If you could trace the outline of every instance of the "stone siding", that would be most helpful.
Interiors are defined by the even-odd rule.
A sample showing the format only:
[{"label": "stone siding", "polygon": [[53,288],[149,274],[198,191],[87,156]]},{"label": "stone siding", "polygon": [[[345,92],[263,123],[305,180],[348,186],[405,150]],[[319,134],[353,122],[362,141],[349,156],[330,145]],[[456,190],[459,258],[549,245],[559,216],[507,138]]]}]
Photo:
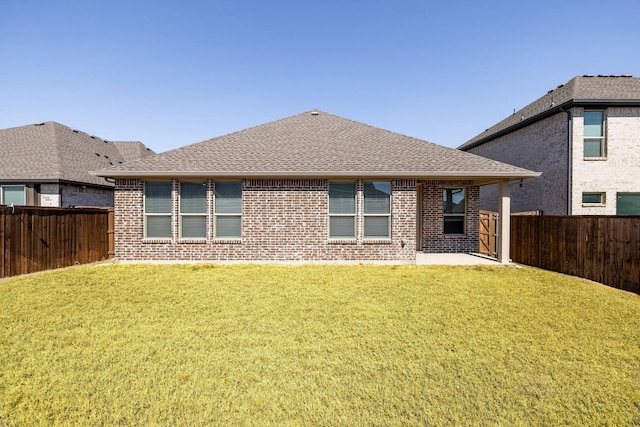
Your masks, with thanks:
[{"label": "stone siding", "polygon": [[[567,113],[560,113],[468,150],[471,153],[534,171],[543,172],[540,177],[524,180],[521,185],[512,185],[510,193],[511,197],[511,212],[519,212],[540,210],[549,215],[567,215],[568,155],[568,122]],[[480,209],[498,211],[498,185],[487,185],[480,189]]]},{"label": "stone siding", "polygon": [[112,207],[114,204],[114,190],[112,189],[100,188],[67,184],[60,185],[61,195],[61,207],[85,206],[108,207]]},{"label": "stone siding", "polygon": [[[572,111],[574,115],[573,132],[574,136],[572,202],[572,214],[577,215],[616,215],[616,193],[621,192],[640,192],[640,108],[628,108],[610,107],[605,110],[606,114],[606,157],[602,159],[584,159],[583,152],[583,117],[584,109],[575,107]],[[594,192],[605,193],[604,206],[582,205],[582,192]]]}]

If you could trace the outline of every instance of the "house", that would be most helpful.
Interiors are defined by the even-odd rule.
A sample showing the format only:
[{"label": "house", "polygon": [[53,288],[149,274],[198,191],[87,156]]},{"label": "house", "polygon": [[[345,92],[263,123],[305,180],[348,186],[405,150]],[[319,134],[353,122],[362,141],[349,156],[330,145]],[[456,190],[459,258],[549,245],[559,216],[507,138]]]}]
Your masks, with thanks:
[{"label": "house", "polygon": [[[478,248],[478,206],[479,186],[490,183],[501,183],[501,200],[508,212],[508,182],[539,175],[534,172],[377,128],[319,111],[311,111],[135,161],[94,172],[98,176],[115,179],[115,258],[122,261],[151,260],[300,261],[378,261],[415,263],[416,250],[431,252],[476,252]],[[509,259],[507,244],[501,246],[504,260]]]},{"label": "house", "polygon": [[[558,87],[460,146],[461,150],[528,169],[542,171],[541,177],[523,182],[521,186],[514,186],[511,192],[513,212],[538,210],[550,215],[640,215],[640,79],[629,76],[579,76]],[[495,185],[481,189],[481,208],[496,211],[497,189]]]},{"label": "house", "polygon": [[147,156],[155,153],[139,142],[108,141],[68,127],[55,122],[49,122],[0,130],[0,204],[65,207],[74,206],[113,206],[113,183],[89,174],[90,170],[102,168]]}]

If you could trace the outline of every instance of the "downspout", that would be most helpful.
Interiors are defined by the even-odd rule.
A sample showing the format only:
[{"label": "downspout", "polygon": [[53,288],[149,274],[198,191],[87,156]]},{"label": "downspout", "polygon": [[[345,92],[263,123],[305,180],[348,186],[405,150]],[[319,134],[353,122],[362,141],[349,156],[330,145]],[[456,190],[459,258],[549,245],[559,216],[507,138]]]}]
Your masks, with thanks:
[{"label": "downspout", "polygon": [[566,215],[572,215],[572,172],[573,138],[573,119],[571,111],[561,107],[559,111],[567,113],[567,181],[566,185],[567,197]]}]

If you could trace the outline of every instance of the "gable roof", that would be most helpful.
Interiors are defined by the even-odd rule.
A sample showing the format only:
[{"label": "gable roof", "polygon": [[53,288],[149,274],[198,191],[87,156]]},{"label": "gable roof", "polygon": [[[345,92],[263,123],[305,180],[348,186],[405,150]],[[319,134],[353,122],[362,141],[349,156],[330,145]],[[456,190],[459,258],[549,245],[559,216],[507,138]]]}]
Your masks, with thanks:
[{"label": "gable roof", "polygon": [[534,172],[499,162],[388,131],[323,112],[311,111],[173,150],[118,166],[93,172],[98,176],[109,177],[202,177],[206,176],[234,178],[345,178],[349,177],[390,178],[457,178],[491,180],[511,178],[515,179],[537,176]]},{"label": "gable roof", "polygon": [[0,180],[9,181],[54,182],[62,181],[105,186],[114,186],[103,179],[90,174],[90,170],[107,167],[132,159],[155,154],[139,142],[122,142],[114,143],[65,126],[55,122],[48,122],[0,130]]},{"label": "gable roof", "polygon": [[628,75],[614,76],[590,76],[586,75],[576,77],[552,90],[545,95],[458,147],[461,150],[466,150],[550,116],[571,107],[578,106],[594,108],[619,105],[620,106],[640,106],[640,79]]}]

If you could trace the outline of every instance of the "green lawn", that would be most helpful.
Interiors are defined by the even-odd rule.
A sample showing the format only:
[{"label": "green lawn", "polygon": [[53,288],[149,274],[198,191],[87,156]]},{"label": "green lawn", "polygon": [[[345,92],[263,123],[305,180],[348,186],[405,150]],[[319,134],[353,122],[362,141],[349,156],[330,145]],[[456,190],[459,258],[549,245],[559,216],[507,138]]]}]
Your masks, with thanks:
[{"label": "green lawn", "polygon": [[530,268],[378,266],[107,266],[80,267],[0,281],[0,426],[74,425],[356,425],[617,426],[640,425],[640,297],[579,279]]}]

